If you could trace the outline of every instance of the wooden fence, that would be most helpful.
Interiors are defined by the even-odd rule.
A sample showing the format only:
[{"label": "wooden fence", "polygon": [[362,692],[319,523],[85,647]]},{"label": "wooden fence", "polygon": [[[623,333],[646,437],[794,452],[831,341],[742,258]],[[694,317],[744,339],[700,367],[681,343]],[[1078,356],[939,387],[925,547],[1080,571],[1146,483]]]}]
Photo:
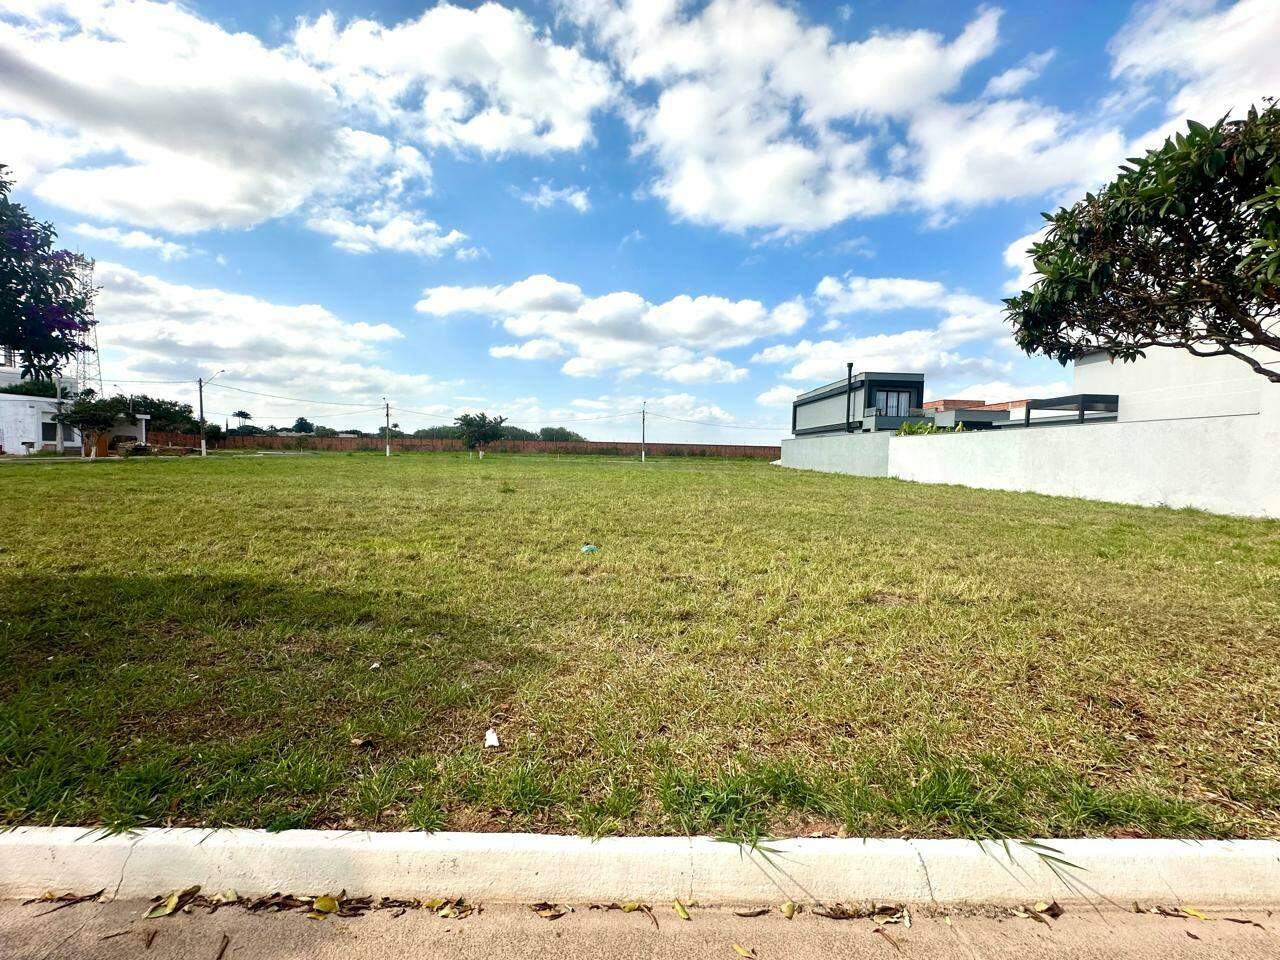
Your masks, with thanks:
[{"label": "wooden fence", "polygon": [[[299,450],[338,452],[384,449],[385,441],[375,437],[343,438],[337,437],[228,436],[208,443],[209,449],[240,449]],[[488,444],[486,451],[499,453],[639,456],[641,444],[634,442],[589,441],[580,442],[504,440]],[[780,446],[717,444],[650,443],[645,446],[649,456],[719,457],[777,460],[781,454]],[[465,449],[461,441],[445,439],[392,438],[392,449],[398,451],[460,451]],[[199,436],[148,430],[149,445],[162,446],[199,447]]]}]

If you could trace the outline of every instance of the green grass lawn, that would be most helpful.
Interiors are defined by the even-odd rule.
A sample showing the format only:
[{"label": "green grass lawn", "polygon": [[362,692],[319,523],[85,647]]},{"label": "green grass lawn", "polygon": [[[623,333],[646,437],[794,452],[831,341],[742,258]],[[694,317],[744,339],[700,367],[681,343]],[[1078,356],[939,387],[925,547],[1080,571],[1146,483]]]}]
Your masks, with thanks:
[{"label": "green grass lawn", "polygon": [[[781,470],[760,462],[563,460],[517,457],[323,455],[0,466],[0,821],[10,824],[160,824],[566,831],[586,834],[707,832],[719,835],[1276,835],[1280,819],[1280,523]],[[485,750],[490,725],[503,745]]]}]

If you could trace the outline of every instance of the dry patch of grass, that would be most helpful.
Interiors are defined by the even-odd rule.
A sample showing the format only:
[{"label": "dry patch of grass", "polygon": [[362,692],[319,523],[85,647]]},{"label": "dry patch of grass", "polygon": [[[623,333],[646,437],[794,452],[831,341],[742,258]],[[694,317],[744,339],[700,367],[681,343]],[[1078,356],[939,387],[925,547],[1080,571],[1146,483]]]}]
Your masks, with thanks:
[{"label": "dry patch of grass", "polygon": [[[0,475],[0,806],[2,822],[564,830],[588,833],[808,834],[1261,836],[1280,826],[1280,523],[788,471],[750,462],[496,458],[336,456],[13,466]],[[492,726],[503,746],[482,746]]]}]

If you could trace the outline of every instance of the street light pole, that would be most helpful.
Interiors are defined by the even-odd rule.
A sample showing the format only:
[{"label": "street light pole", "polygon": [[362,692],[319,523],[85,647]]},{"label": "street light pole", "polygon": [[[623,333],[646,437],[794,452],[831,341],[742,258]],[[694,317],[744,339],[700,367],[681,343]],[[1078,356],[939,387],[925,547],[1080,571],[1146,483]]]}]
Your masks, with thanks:
[{"label": "street light pole", "polygon": [[641,460],[644,464],[646,457],[646,432],[647,410],[647,401],[642,401],[642,426],[641,449]]},{"label": "street light pole", "polygon": [[[206,428],[206,424],[203,405],[203,389],[207,384],[203,378],[198,378],[198,409],[200,432],[200,443],[201,457],[207,457]],[[211,383],[219,375],[226,370],[220,369],[206,382]]]},{"label": "street light pole", "polygon": [[198,409],[200,433],[200,452],[201,457],[207,456],[207,449],[205,431],[205,422],[203,406],[203,395],[204,381],[202,377],[197,380],[198,386]]},{"label": "street light pole", "polygon": [[385,456],[389,459],[391,455],[390,438],[390,426],[389,403],[384,396],[384,403],[386,423],[385,432]]}]

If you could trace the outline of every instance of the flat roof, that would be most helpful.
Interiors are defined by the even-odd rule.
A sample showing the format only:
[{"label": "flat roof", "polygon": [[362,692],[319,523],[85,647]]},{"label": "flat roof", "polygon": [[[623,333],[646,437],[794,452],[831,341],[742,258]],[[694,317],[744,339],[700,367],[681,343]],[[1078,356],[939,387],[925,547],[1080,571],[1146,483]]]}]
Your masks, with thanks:
[{"label": "flat roof", "polygon": [[[880,379],[903,380],[923,383],[924,375],[920,373],[882,372],[867,371],[854,373],[852,380],[855,386],[869,379]],[[801,400],[833,389],[837,387],[843,387],[849,382],[845,376],[835,381],[799,394],[796,399]]]}]

